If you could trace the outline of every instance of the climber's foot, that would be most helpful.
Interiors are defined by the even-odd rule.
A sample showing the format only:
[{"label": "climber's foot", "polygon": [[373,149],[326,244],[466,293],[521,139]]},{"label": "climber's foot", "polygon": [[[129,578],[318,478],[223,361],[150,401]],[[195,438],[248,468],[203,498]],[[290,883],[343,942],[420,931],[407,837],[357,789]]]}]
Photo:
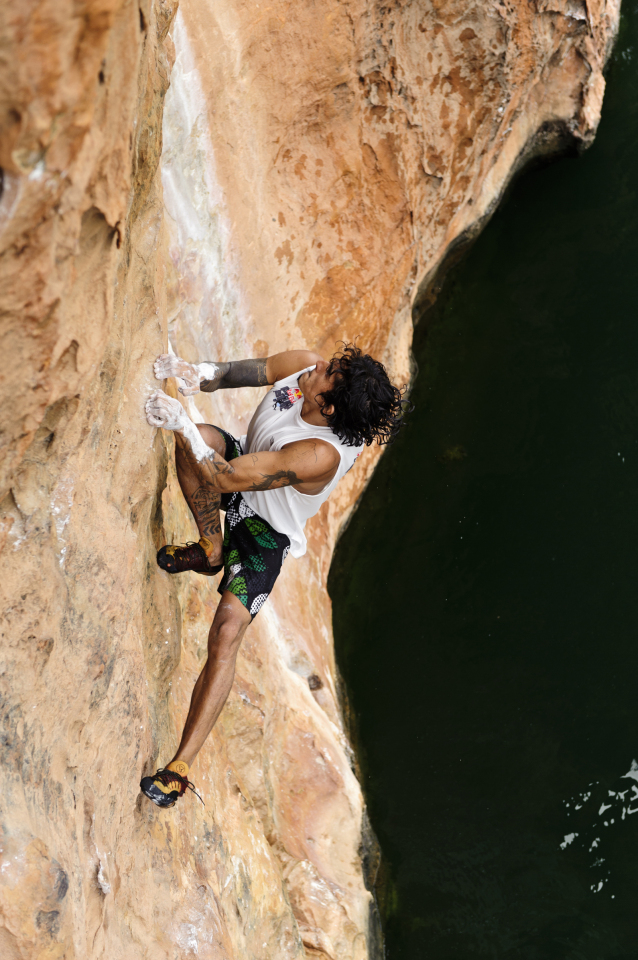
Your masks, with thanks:
[{"label": "climber's foot", "polygon": [[161,807],[172,807],[181,796],[189,789],[203,802],[199,794],[195,791],[194,786],[187,778],[188,765],[175,763],[186,769],[184,776],[174,770],[167,768],[158,770],[155,775],[142,778],[140,785],[141,790],[152,802]]},{"label": "climber's foot", "polygon": [[165,545],[157,552],[157,563],[164,570],[172,574],[188,571],[193,571],[210,577],[216,574],[223,568],[223,563],[216,565],[210,563],[209,558],[201,542],[196,543],[192,542],[180,547],[175,545]]}]

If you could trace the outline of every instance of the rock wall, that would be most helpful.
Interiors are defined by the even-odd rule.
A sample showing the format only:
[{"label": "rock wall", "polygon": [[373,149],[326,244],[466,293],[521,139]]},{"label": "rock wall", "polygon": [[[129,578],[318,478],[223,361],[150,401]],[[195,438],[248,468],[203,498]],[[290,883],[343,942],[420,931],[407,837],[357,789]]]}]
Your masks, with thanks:
[{"label": "rock wall", "polygon": [[[530,154],[591,142],[605,91],[602,67],[617,27],[619,0],[386,0],[269,0],[183,0],[177,17],[175,0],[27,0],[2,6],[0,42],[0,305],[2,320],[0,540],[3,594],[0,665],[0,955],[8,960],[76,958],[324,958],[358,960],[381,954],[365,861],[370,837],[339,703],[326,578],[336,536],[374,467],[378,450],[370,449],[310,527],[308,555],[287,563],[270,601],[246,634],[230,699],[192,774],[207,806],[188,796],[173,811],[159,811],[138,795],[139,778],[170,758],[206,648],[207,630],[216,605],[215,584],[191,574],[173,580],[155,566],[154,552],[163,541],[194,537],[172,467],[172,440],[147,426],[141,409],[153,382],[150,361],[169,346],[188,359],[252,356],[303,345],[331,354],[335,340],[353,338],[385,361],[398,383],[409,380],[412,319],[450,252],[483,225],[513,173]],[[259,395],[251,390],[194,398],[190,415],[241,432]],[[382,602],[382,574],[370,602]]]}]

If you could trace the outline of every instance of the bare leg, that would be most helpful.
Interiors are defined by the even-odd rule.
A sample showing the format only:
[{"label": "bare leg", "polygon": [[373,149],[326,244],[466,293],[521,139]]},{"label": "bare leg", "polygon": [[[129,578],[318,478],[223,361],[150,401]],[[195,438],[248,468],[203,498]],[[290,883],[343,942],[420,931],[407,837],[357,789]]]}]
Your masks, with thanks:
[{"label": "bare leg", "polygon": [[[222,536],[219,512],[221,499],[220,493],[212,487],[207,476],[203,474],[199,463],[190,451],[190,445],[185,444],[181,436],[176,433],[176,465],[178,478],[182,492],[191,510],[201,537],[206,537],[215,547],[214,551],[208,555],[212,567],[222,562]],[[215,450],[223,457],[225,450],[225,441],[222,434],[212,425],[195,424],[207,446]]]},{"label": "bare leg", "polygon": [[190,767],[219,716],[229,694],[234,677],[236,657],[242,638],[251,619],[250,615],[239,599],[228,591],[224,591],[209,632],[208,649],[208,659],[195,685],[188,714],[179,748],[173,760],[182,760]]},{"label": "bare leg", "polygon": [[[219,545],[220,558],[222,545],[219,515],[220,495],[213,483],[219,472],[232,472],[232,467],[223,460],[216,461],[214,451],[222,457],[226,444],[220,432],[210,425],[194,425],[179,403],[158,390],[147,402],[146,411],[149,424],[175,431],[177,469],[180,485],[202,535]],[[195,685],[187,718],[179,748],[171,763],[181,761],[190,767],[221,712],[232,686],[238,649],[251,617],[239,599],[228,591],[224,591],[209,632],[207,661]]]},{"label": "bare leg", "polygon": [[177,469],[180,485],[198,526],[201,536],[209,541],[210,546],[203,544],[210,566],[215,566],[222,560],[222,541],[219,509],[221,498],[216,482],[219,473],[232,473],[233,469],[223,458],[225,443],[222,435],[214,426],[194,424],[179,401],[158,390],[148,398],[145,406],[148,424],[173,431],[175,436]]}]

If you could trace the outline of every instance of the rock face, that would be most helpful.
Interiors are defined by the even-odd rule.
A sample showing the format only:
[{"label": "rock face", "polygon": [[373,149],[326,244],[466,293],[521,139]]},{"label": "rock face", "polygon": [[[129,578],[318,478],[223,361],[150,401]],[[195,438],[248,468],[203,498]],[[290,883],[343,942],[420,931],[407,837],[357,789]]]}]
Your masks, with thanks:
[{"label": "rock face", "polygon": [[[2,378],[0,547],[2,551],[0,868],[0,955],[8,960],[211,958],[368,958],[380,950],[369,880],[362,867],[369,835],[340,707],[325,581],[336,536],[374,467],[378,450],[370,448],[309,528],[309,552],[301,561],[288,560],[272,597],[246,634],[230,699],[192,774],[207,806],[190,796],[171,811],[159,811],[138,795],[139,777],[170,758],[206,650],[207,630],[217,602],[215,584],[194,574],[172,579],[157,568],[153,555],[162,542],[195,536],[172,467],[172,439],[146,426],[142,403],[154,385],[150,361],[169,346],[188,359],[234,359],[303,346],[331,353],[337,339],[353,339],[385,361],[397,382],[408,382],[412,317],[450,251],[482,226],[515,169],[530,155],[592,140],[605,88],[601,70],[617,27],[619,0],[351,1],[183,0],[178,16],[174,0],[26,0],[2,8],[0,95]],[[258,398],[257,390],[196,397],[190,415],[241,433]],[[373,584],[370,602],[385,602]]]}]

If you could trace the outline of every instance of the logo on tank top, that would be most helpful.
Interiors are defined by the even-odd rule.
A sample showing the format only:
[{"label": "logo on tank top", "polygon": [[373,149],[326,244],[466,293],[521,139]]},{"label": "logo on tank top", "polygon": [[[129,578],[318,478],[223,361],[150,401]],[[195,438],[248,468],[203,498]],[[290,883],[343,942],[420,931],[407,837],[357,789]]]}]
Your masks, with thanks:
[{"label": "logo on tank top", "polygon": [[290,409],[303,395],[301,390],[298,387],[294,388],[285,387],[274,391],[273,405],[275,410],[281,411]]},{"label": "logo on tank top", "polygon": [[346,473],[350,471],[355,465],[358,460],[361,456],[363,452],[363,450],[356,455],[356,456],[353,462],[346,472]]}]

